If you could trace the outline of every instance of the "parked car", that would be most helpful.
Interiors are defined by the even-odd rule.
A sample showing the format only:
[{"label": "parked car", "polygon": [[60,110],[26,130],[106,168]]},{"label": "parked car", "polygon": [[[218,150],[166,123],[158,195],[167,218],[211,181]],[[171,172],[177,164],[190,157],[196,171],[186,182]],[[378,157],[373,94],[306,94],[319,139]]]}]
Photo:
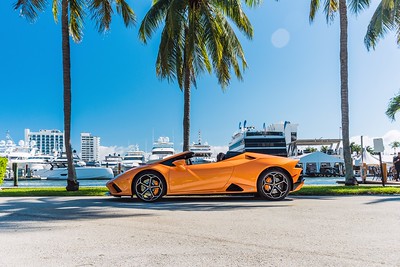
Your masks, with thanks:
[{"label": "parked car", "polygon": [[302,169],[297,165],[298,160],[287,158],[248,152],[237,154],[228,154],[219,161],[202,164],[192,164],[191,159],[194,153],[187,151],[169,157],[145,166],[140,166],[122,173],[106,184],[112,196],[137,196],[140,200],[150,202],[161,199],[165,195],[199,195],[255,193],[267,200],[282,200],[291,192],[299,190],[305,184],[301,174]]}]

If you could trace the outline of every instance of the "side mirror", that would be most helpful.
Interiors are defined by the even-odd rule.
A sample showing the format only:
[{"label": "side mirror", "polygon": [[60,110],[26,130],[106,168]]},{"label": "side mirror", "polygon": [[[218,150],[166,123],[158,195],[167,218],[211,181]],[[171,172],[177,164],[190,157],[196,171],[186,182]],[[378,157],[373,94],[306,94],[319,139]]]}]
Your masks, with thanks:
[{"label": "side mirror", "polygon": [[185,170],[186,163],[185,159],[179,159],[181,160],[177,160],[172,163],[177,167],[182,170]]}]

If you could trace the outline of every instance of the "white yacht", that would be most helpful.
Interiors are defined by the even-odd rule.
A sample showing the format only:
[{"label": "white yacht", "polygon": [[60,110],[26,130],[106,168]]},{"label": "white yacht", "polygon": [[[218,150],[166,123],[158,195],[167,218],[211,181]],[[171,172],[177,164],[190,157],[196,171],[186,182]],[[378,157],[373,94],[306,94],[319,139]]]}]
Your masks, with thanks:
[{"label": "white yacht", "polygon": [[149,157],[149,161],[156,161],[172,155],[175,154],[174,145],[172,141],[171,143],[168,137],[159,137],[158,141],[153,143],[153,146],[151,154]]},{"label": "white yacht", "polygon": [[37,154],[36,142],[34,141],[27,143],[21,139],[18,143],[18,145],[14,143],[9,133],[7,132],[6,136],[6,140],[1,140],[0,143],[0,157],[4,157],[8,159],[8,168],[11,168],[13,162],[14,163],[15,162],[21,164],[26,161],[31,157],[33,157]]},{"label": "white yacht", "polygon": [[[78,180],[108,180],[114,177],[113,171],[111,168],[99,167],[75,167],[76,175]],[[49,180],[66,180],[68,176],[68,169],[65,167],[61,167],[59,168],[55,167],[50,169],[44,169],[34,172],[34,176]]]},{"label": "white yacht", "polygon": [[122,158],[119,154],[113,153],[115,154],[110,154],[107,156],[104,157],[106,158],[102,161],[101,162],[101,166],[105,167],[109,168],[108,167],[116,170],[120,164],[121,167],[122,165]]},{"label": "white yacht", "polygon": [[30,171],[34,172],[38,170],[45,169],[50,169],[51,167],[51,163],[54,159],[54,157],[49,155],[33,155],[35,156],[31,156],[26,159],[19,159],[13,160],[13,163],[17,163],[18,164],[18,168],[24,168],[28,167]]},{"label": "white yacht", "polygon": [[230,143],[229,144],[229,151],[240,152],[253,152],[273,155],[287,157],[290,148],[289,145],[297,139],[297,124],[290,124],[290,122],[285,122],[273,124],[266,128],[264,123],[262,130],[256,130],[254,126],[246,127],[246,122],[245,120],[242,128],[239,123],[239,131],[234,134]]},{"label": "white yacht", "polygon": [[136,145],[133,150],[127,151],[122,158],[122,166],[124,170],[126,170],[137,167],[142,164],[145,163],[145,153],[144,151],[140,151],[138,145]]},{"label": "white yacht", "polygon": [[210,146],[207,142],[202,143],[201,134],[199,130],[198,142],[193,144],[189,146],[189,151],[195,152],[194,153],[194,155],[192,159],[192,163],[197,164],[215,162],[216,160],[212,156],[213,153]]},{"label": "white yacht", "polygon": [[[67,157],[65,152],[63,152],[62,151],[61,156],[57,157],[51,162],[54,166],[57,165],[59,166],[57,167],[65,167],[69,164],[68,163]],[[73,153],[73,161],[75,166],[78,167],[82,167],[86,166],[86,163],[82,160],[79,157],[76,153]]]}]

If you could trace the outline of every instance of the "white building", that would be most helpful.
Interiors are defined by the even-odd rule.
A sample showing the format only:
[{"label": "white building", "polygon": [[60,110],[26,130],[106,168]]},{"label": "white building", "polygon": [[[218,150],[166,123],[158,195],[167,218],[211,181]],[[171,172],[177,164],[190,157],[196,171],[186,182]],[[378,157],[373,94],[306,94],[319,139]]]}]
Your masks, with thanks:
[{"label": "white building", "polygon": [[99,161],[99,159],[100,137],[93,136],[89,133],[81,133],[81,156],[82,160],[86,162],[91,161]]},{"label": "white building", "polygon": [[30,129],[25,129],[25,140],[26,144],[30,144],[35,143],[37,148],[42,154],[51,155],[55,152],[59,152],[59,153],[64,151],[64,133],[59,130],[54,129],[52,130],[41,130],[38,132],[31,132]]}]

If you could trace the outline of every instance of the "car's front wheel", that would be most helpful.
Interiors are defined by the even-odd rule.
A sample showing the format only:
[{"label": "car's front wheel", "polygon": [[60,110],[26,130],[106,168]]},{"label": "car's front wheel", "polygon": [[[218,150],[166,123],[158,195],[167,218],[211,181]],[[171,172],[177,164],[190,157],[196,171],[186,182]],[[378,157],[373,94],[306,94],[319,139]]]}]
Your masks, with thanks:
[{"label": "car's front wheel", "polygon": [[140,200],[147,202],[153,202],[159,200],[165,194],[166,190],[166,183],[163,177],[157,173],[151,172],[145,172],[136,177],[133,182],[133,191]]},{"label": "car's front wheel", "polygon": [[261,197],[266,199],[275,201],[282,200],[289,194],[291,185],[291,181],[289,176],[283,171],[279,169],[271,169],[263,173],[259,178],[257,184],[258,193]]}]

